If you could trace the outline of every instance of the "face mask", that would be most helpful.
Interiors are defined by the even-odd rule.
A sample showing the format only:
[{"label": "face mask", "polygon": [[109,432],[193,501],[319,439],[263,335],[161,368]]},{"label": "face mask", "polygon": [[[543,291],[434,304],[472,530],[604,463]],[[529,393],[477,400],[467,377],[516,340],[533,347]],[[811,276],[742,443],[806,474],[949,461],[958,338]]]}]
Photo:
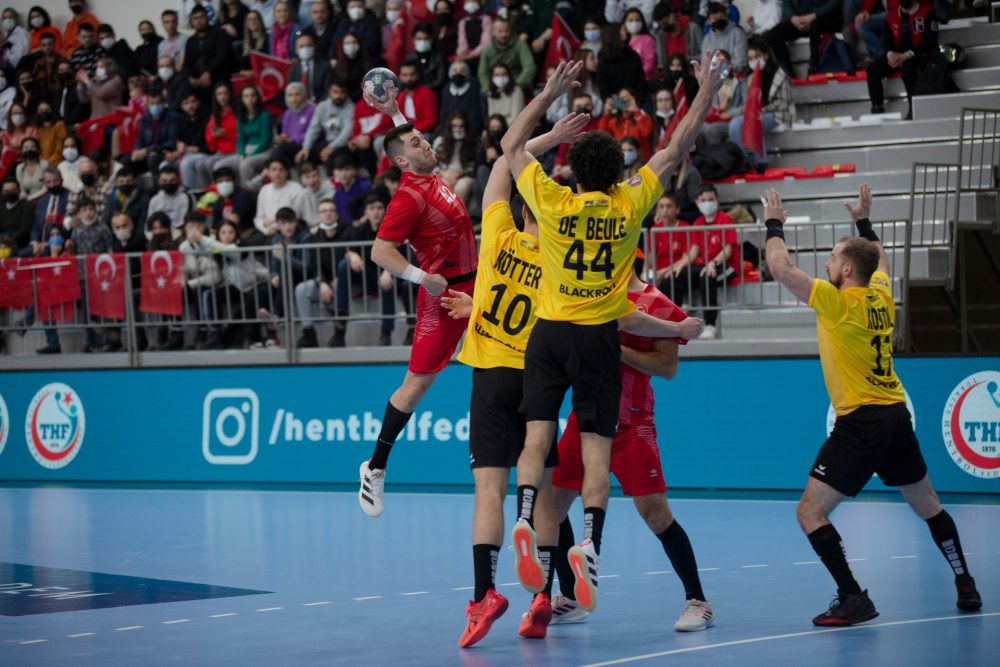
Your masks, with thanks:
[{"label": "face mask", "polygon": [[53,114],[50,110],[46,112],[39,112],[38,116],[39,120],[43,123],[47,123],[53,121]]},{"label": "face mask", "polygon": [[75,148],[69,147],[62,150],[63,158],[67,161],[72,162],[76,160],[79,156],[79,151]]},{"label": "face mask", "polygon": [[114,38],[108,37],[100,40],[100,44],[103,49],[109,50],[113,47],[115,42]]},{"label": "face mask", "polygon": [[9,204],[14,204],[19,201],[20,197],[19,193],[15,192],[7,192],[3,194],[3,196],[5,201]]},{"label": "face mask", "polygon": [[502,89],[509,84],[509,77],[505,76],[495,76],[492,80],[493,84],[499,89]]},{"label": "face mask", "polygon": [[162,67],[157,70],[160,79],[167,83],[173,76],[174,74],[174,69],[170,67]]},{"label": "face mask", "polygon": [[433,13],[437,2],[437,0],[427,0],[426,3],[427,9],[432,13]]},{"label": "face mask", "polygon": [[337,228],[339,222],[325,223],[319,223],[319,228],[324,231],[331,231]]},{"label": "face mask", "polygon": [[346,57],[351,58],[357,55],[360,48],[360,46],[356,44],[345,44],[343,47],[343,52]]},{"label": "face mask", "polygon": [[12,248],[0,248],[0,259],[9,259],[12,255]]},{"label": "face mask", "polygon": [[431,49],[431,40],[417,40],[414,42],[415,50],[419,53],[428,53]]},{"label": "face mask", "polygon": [[758,58],[748,60],[748,66],[753,70],[759,67],[762,68],[764,64],[762,59]]},{"label": "face mask", "polygon": [[70,8],[73,14],[78,15],[83,12],[83,4],[70,4]]},{"label": "face mask", "polygon": [[37,29],[43,26],[44,22],[44,18],[41,16],[35,16],[30,19],[31,26]]},{"label": "face mask", "polygon": [[55,235],[49,237],[48,245],[59,248],[64,245],[64,238],[60,235]]},{"label": "face mask", "polygon": [[462,87],[466,84],[468,80],[466,74],[455,74],[450,77],[451,83],[457,87]]},{"label": "face mask", "polygon": [[669,119],[674,115],[674,111],[672,108],[671,110],[663,111],[657,110],[656,113],[657,116],[664,119]]},{"label": "face mask", "polygon": [[228,198],[231,197],[235,189],[234,183],[231,181],[222,181],[217,183],[217,190],[220,196],[224,198]]},{"label": "face mask", "polygon": [[10,114],[11,121],[15,127],[22,127],[25,123],[25,114]]},{"label": "face mask", "polygon": [[601,34],[600,30],[585,30],[584,34],[586,41],[592,42],[596,42],[600,40]]},{"label": "face mask", "polygon": [[164,233],[151,234],[147,234],[147,237],[154,245],[161,246],[171,243],[171,234],[168,232],[162,232]]},{"label": "face mask", "polygon": [[34,161],[38,159],[39,155],[39,150],[29,149],[22,152],[23,159],[27,161]]},{"label": "face mask", "polygon": [[712,23],[713,29],[720,32],[724,31],[728,25],[728,19],[719,19]]},{"label": "face mask", "polygon": [[176,194],[179,188],[179,183],[167,183],[160,186],[162,191],[168,195],[172,195]]},{"label": "face mask", "polygon": [[348,15],[352,21],[358,21],[363,17],[365,12],[364,8],[354,7],[348,9]]},{"label": "face mask", "polygon": [[498,141],[501,139],[504,133],[498,130],[490,130],[488,134],[493,140]]},{"label": "face mask", "polygon": [[623,152],[624,162],[625,166],[630,166],[635,163],[638,157],[638,152],[634,150],[624,150]]},{"label": "face mask", "polygon": [[718,209],[718,202],[714,201],[704,201],[696,203],[700,212],[706,217],[714,215]]},{"label": "face mask", "polygon": [[508,8],[504,6],[497,9],[497,15],[499,18],[508,19]]},{"label": "face mask", "polygon": [[626,23],[626,28],[629,33],[633,35],[640,33],[643,24],[639,21],[630,21]]},{"label": "face mask", "polygon": [[303,47],[298,50],[298,56],[300,60],[307,61],[312,60],[314,53],[314,47]]},{"label": "face mask", "polygon": [[126,243],[130,239],[132,235],[128,230],[118,230],[114,232],[115,237],[122,243]]},{"label": "face mask", "polygon": [[[91,173],[86,173],[79,176],[81,183],[86,187],[93,187],[97,182],[97,178],[95,174]],[[64,154],[65,157],[65,151]]]},{"label": "face mask", "polygon": [[461,141],[465,139],[466,135],[465,130],[456,130],[452,132],[453,138],[457,141]]},{"label": "face mask", "polygon": [[95,223],[97,218],[96,217],[86,218],[80,217],[79,219],[82,225],[86,226],[90,226]]},{"label": "face mask", "polygon": [[135,188],[135,184],[126,184],[118,187],[119,192],[121,192],[124,196],[128,197],[134,192]]},{"label": "face mask", "polygon": [[399,10],[386,10],[386,17],[388,22],[393,23],[400,17],[401,13]]},{"label": "face mask", "polygon": [[107,77],[107,72],[106,68],[102,67],[97,67],[95,71],[95,76],[98,81],[104,81]]},{"label": "face mask", "polygon": [[[60,72],[58,76],[60,81],[63,85],[67,85],[72,83],[75,78],[73,72]],[[0,86],[0,90],[1,89],[6,86]]]},{"label": "face mask", "polygon": [[683,70],[679,69],[670,69],[669,72],[670,76],[674,79],[680,78],[683,74]]},{"label": "face mask", "polygon": [[142,33],[141,37],[145,43],[151,43],[154,39],[154,34],[152,33]]},{"label": "face mask", "polygon": [[[899,5],[901,9],[905,11],[909,11],[912,7],[914,3],[912,0],[910,1],[904,0],[900,0]],[[5,23],[5,30],[6,28],[6,21]]]},{"label": "face mask", "polygon": [[8,18],[3,20],[0,24],[5,32],[10,33],[14,29],[16,25],[14,19]]},{"label": "face mask", "polygon": [[158,117],[162,114],[163,110],[163,105],[154,104],[149,106],[148,109],[150,113],[153,117]]},{"label": "face mask", "polygon": [[480,9],[480,5],[475,2],[468,2],[464,4],[465,11],[469,14],[473,14]]}]

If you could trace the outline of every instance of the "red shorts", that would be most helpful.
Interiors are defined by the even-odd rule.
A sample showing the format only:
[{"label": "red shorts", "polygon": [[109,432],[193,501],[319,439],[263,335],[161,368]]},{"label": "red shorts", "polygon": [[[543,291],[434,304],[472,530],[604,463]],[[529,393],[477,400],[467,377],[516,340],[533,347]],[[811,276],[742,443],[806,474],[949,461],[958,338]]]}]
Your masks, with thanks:
[{"label": "red shorts", "polygon": [[[432,296],[422,287],[418,290],[417,301],[417,322],[415,327],[408,370],[416,374],[430,374],[437,373],[444,369],[454,354],[457,346],[468,326],[468,319],[454,320],[441,305],[441,297],[447,295]],[[447,288],[473,295],[475,278],[450,286]]]},{"label": "red shorts", "polygon": [[[656,437],[655,425],[650,422],[620,426],[612,442],[610,470],[621,484],[624,496],[633,497],[667,492],[667,488],[663,474]],[[582,488],[584,470],[582,460],[580,434],[575,415],[571,414],[565,431],[558,443],[559,462],[553,473],[553,486],[579,492]]]}]

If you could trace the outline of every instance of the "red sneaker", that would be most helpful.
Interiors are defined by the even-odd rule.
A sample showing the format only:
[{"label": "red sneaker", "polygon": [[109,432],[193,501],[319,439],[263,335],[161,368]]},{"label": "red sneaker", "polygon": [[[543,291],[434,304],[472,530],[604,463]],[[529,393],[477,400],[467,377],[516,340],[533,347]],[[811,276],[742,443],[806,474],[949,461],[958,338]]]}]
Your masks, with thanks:
[{"label": "red sneaker", "polygon": [[538,594],[545,588],[545,576],[539,559],[536,542],[535,532],[525,519],[519,519],[512,531],[512,540],[515,553],[515,571],[520,582],[528,592]]},{"label": "red sneaker", "polygon": [[552,616],[552,608],[549,595],[540,593],[535,596],[529,609],[522,617],[522,621],[518,632],[520,636],[528,638],[544,638],[547,633],[547,628],[550,623]]},{"label": "red sneaker", "polygon": [[485,637],[488,633],[494,621],[501,617],[508,608],[508,600],[491,588],[480,602],[469,601],[466,612],[467,625],[458,642],[459,646],[465,648],[473,645]]}]

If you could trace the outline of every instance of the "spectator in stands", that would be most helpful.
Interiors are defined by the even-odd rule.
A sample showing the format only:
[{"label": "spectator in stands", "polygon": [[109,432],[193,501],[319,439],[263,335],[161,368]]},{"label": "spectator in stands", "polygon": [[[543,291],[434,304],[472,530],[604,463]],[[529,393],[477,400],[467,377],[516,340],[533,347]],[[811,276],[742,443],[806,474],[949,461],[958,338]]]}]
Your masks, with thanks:
[{"label": "spectator in stands", "polygon": [[136,186],[136,178],[134,173],[128,166],[122,166],[114,175],[114,185],[106,201],[102,216],[102,224],[109,225],[113,216],[119,213],[124,213],[139,226],[145,226],[149,201],[145,194]]},{"label": "spectator in stands", "polygon": [[299,176],[300,182],[307,194],[307,210],[303,217],[303,221],[312,232],[318,219],[318,206],[321,201],[334,198],[335,190],[330,179],[324,178],[318,166],[311,162],[304,162],[299,169]]},{"label": "spectator in stands", "polygon": [[508,20],[498,19],[492,24],[492,38],[489,45],[482,51],[478,68],[478,76],[481,89],[485,91],[490,89],[491,80],[494,75],[494,69],[497,64],[503,64],[507,66],[514,84],[521,89],[529,89],[533,86],[537,70],[533,54],[527,44],[513,37]]},{"label": "spectator in stands", "polygon": [[24,70],[17,73],[17,89],[15,93],[14,101],[18,102],[24,105],[30,115],[34,116],[37,111],[37,106],[43,96],[44,91],[40,90],[31,71]]},{"label": "spectator in stands", "polygon": [[162,91],[156,90],[150,92],[147,98],[147,111],[139,120],[135,143],[131,156],[133,171],[138,174],[157,171],[163,162],[175,164],[179,161],[180,155],[177,148],[178,119],[176,114],[165,105]]},{"label": "spectator in stands", "polygon": [[[329,316],[336,315],[335,295],[334,288],[338,265],[346,252],[342,247],[317,249],[310,252],[314,254],[314,275],[295,286],[295,300],[298,314],[302,319],[302,328],[297,347],[304,348],[314,348],[319,346],[315,328],[315,321],[320,315],[321,304]],[[317,244],[337,243],[346,240],[345,234],[353,226],[349,223],[342,223],[339,219],[336,205],[332,199],[324,199],[318,203],[318,228],[310,239],[310,243]]]},{"label": "spectator in stands", "polygon": [[58,168],[63,177],[64,186],[72,192],[79,192],[83,187],[79,177],[81,167],[91,161],[86,157],[80,155],[79,143],[75,136],[67,134],[62,141],[60,155],[62,159],[58,164]]},{"label": "spectator in stands", "polygon": [[15,174],[26,199],[30,202],[36,202],[46,194],[46,187],[43,183],[44,174],[50,163],[41,158],[40,145],[37,138],[29,136],[21,140],[20,147],[21,161],[15,166]]},{"label": "spectator in stands", "polygon": [[417,23],[413,29],[413,37],[414,53],[406,56],[417,61],[421,74],[421,80],[429,87],[436,92],[441,91],[449,75],[449,65],[446,55],[443,51],[434,48],[433,39],[433,27],[426,23]]},{"label": "spectator in stands", "polygon": [[70,237],[67,241],[66,248],[67,253],[79,255],[100,254],[111,251],[114,237],[109,226],[100,224],[95,202],[87,197],[79,200],[77,210],[74,219]]},{"label": "spectator in stands", "polygon": [[0,235],[8,235],[13,238],[18,248],[28,247],[35,213],[35,205],[22,197],[20,185],[13,176],[7,176],[2,182],[2,194],[3,202],[0,206]]},{"label": "spectator in stands", "polygon": [[762,36],[774,53],[778,63],[789,76],[795,76],[787,44],[791,41],[808,35],[810,43],[810,51],[809,74],[814,72],[818,62],[821,34],[839,31],[843,25],[843,0],[785,0],[782,21]]},{"label": "spectator in stands", "polygon": [[886,11],[882,0],[845,0],[845,15],[847,19],[847,25],[844,30],[845,40],[856,47],[856,43],[859,39],[864,43],[866,52],[871,60],[877,60],[881,58],[885,51],[882,41],[886,26]]},{"label": "spectator in stands", "polygon": [[688,222],[693,222],[701,215],[696,202],[698,192],[702,185],[702,178],[697,168],[692,164],[689,156],[683,160],[670,178],[664,189],[666,193],[674,195],[677,199],[680,210],[679,217]]},{"label": "spectator in stands", "polygon": [[[185,319],[207,321],[211,316],[203,310],[203,297],[206,293],[210,294],[221,281],[221,271],[212,253],[215,245],[209,240],[206,221],[203,214],[195,211],[187,214],[182,220],[184,236],[179,248],[183,255],[183,272],[185,287]],[[194,339],[182,346],[188,350],[206,342],[208,329],[205,323],[197,325]],[[178,343],[184,340],[184,328],[174,323],[171,327],[171,341],[168,349],[178,349]]]},{"label": "spectator in stands", "polygon": [[[622,39],[619,24],[608,24],[602,31],[602,46],[599,58],[597,73],[597,83],[602,99],[606,100],[623,88],[629,88],[642,98],[646,95],[646,79],[640,58]],[[607,115],[609,110],[605,109],[603,113]]]},{"label": "spectator in stands", "polygon": [[375,109],[363,100],[355,103],[354,112],[354,123],[351,137],[347,143],[348,153],[356,163],[366,170],[368,174],[376,174],[377,158],[375,151],[376,144],[392,126],[392,120],[385,114]]},{"label": "spectator in stands", "polygon": [[479,0],[467,0],[463,5],[463,11],[458,23],[458,38],[456,54],[456,60],[466,63],[470,70],[478,68],[478,61],[483,51],[489,43],[493,21],[488,12],[484,11]]},{"label": "spectator in stands", "polygon": [[647,77],[652,77],[655,73],[657,62],[657,48],[653,37],[651,36],[642,12],[634,7],[627,10],[622,25],[626,32],[622,39],[627,41],[628,46],[639,55],[642,65],[643,71]]},{"label": "spectator in stands", "polygon": [[[127,80],[128,99],[125,112],[130,116],[137,115],[142,116],[148,112],[148,96],[150,88],[148,78],[144,76],[132,76]],[[160,91],[162,94],[162,87]]]},{"label": "spectator in stands", "polygon": [[193,13],[196,7],[200,7],[204,9],[207,16],[208,24],[212,26],[218,26],[218,14],[212,4],[211,0],[183,0],[181,8],[181,25],[185,28],[193,28]]},{"label": "spectator in stands", "polygon": [[700,59],[702,55],[701,46],[703,38],[703,33],[698,24],[693,22],[690,17],[678,11],[669,2],[660,2],[655,6],[653,14],[654,21],[651,27],[651,31],[657,43],[658,55],[658,62],[665,70],[668,57],[676,54],[687,60],[695,60]]},{"label": "spectator in stands", "polygon": [[176,149],[183,183],[189,190],[202,190],[207,184],[209,171],[204,164],[211,159],[206,137],[209,113],[204,110],[198,96],[190,90],[181,105],[181,112],[177,117]]},{"label": "spectator in stands", "polygon": [[239,142],[237,117],[231,105],[231,93],[227,83],[218,83],[213,90],[211,112],[208,118],[205,130],[205,142],[209,157],[201,163],[201,181],[207,181],[212,172],[225,162],[235,170],[239,168],[238,146]]},{"label": "spectator in stands", "polygon": [[91,119],[103,117],[114,113],[122,104],[122,95],[124,88],[124,83],[113,60],[109,58],[101,58],[97,63],[92,79],[84,68],[78,71],[77,95],[80,101],[91,105]]},{"label": "spectator in stands", "polygon": [[[731,68],[729,76],[719,91],[712,100],[712,106],[706,119],[698,132],[697,147],[701,147],[715,144],[729,136],[729,124],[733,118],[742,115],[746,96],[747,79],[737,80],[735,69]],[[724,65],[731,66],[732,62],[727,51],[720,51],[720,58]]]},{"label": "spectator in stands", "polygon": [[317,52],[312,35],[302,33],[296,38],[296,62],[291,68],[289,74],[289,82],[300,82],[305,86],[308,96],[308,101],[315,104],[324,99],[333,76],[331,68],[325,57]]},{"label": "spectator in stands", "polygon": [[[705,339],[713,339],[718,336],[717,323],[719,318],[717,289],[732,275],[733,264],[738,262],[739,255],[735,230],[715,231],[710,229],[695,235],[691,243],[699,245],[699,252],[693,266],[692,289],[701,290],[707,299],[704,312],[706,327],[700,338]],[[704,185],[699,188],[697,203],[701,216],[692,223],[694,227],[733,225],[733,220],[729,215],[719,209],[719,199],[715,187],[711,185]],[[679,285],[680,291],[678,298],[682,301],[687,284],[686,280]]]},{"label": "spectator in stands", "polygon": [[308,247],[312,236],[300,223],[298,216],[292,208],[282,206],[275,215],[277,232],[273,237],[269,270],[271,290],[271,300],[274,310],[261,309],[260,317],[265,321],[271,319],[272,315],[279,317],[284,316],[284,290],[281,285],[289,270],[293,288],[314,275],[314,254]]},{"label": "spectator in stands", "polygon": [[638,103],[639,97],[635,91],[624,86],[613,96],[606,99],[604,106],[605,113],[601,118],[599,129],[606,131],[618,141],[629,135],[638,141],[643,162],[647,161],[652,153],[652,142],[655,130],[652,119],[647,112],[640,108]]},{"label": "spectator in stands", "polygon": [[251,52],[269,53],[268,34],[260,13],[256,11],[250,11],[245,18],[243,24],[241,56],[239,60],[239,69],[246,76],[252,76],[253,72],[251,60]]},{"label": "spectator in stands", "polygon": [[0,15],[0,65],[7,68],[15,69],[31,49],[31,37],[21,24],[21,17],[12,7],[6,7]]},{"label": "spectator in stands", "polygon": [[747,63],[746,57],[747,41],[744,31],[736,24],[730,22],[727,8],[719,2],[710,2],[708,8],[708,23],[711,27],[710,31],[705,35],[702,45],[703,50],[713,52],[723,50],[730,54],[731,61],[736,70],[741,72],[745,70]]},{"label": "spectator in stands", "polygon": [[465,119],[460,114],[454,114],[447,120],[447,124],[441,135],[434,142],[433,147],[437,156],[439,173],[442,179],[458,196],[469,211],[479,211],[473,196],[476,184],[475,173],[478,148],[477,136],[470,132]]},{"label": "spectator in stands", "polygon": [[652,117],[655,129],[654,134],[655,144],[658,150],[667,144],[669,138],[666,134],[667,129],[672,122],[675,114],[675,102],[672,89],[665,86],[656,91],[653,98],[654,116]]},{"label": "spectator in stands", "polygon": [[260,15],[266,30],[270,30],[274,22],[274,14],[273,10],[276,0],[253,0],[252,4],[252,11],[257,11]]},{"label": "spectator in stands", "polygon": [[[747,58],[751,68],[762,67],[762,121],[764,133],[764,155],[757,155],[744,149],[745,154],[753,166],[759,169],[767,164],[766,134],[774,132],[782,132],[792,127],[795,116],[795,107],[792,99],[791,82],[784,70],[780,68],[765,42],[753,40],[747,50]],[[729,125],[730,140],[742,147],[741,137],[744,119],[740,116],[734,116]]]},{"label": "spectator in stands", "polygon": [[58,54],[63,54],[62,35],[58,29],[54,27],[50,16],[46,9],[40,6],[36,5],[31,7],[28,13],[28,26],[30,34],[30,50],[35,51],[41,48],[42,37],[51,36],[54,41],[55,49]]},{"label": "spectator in stands", "polygon": [[289,3],[285,0],[280,0],[274,4],[274,22],[269,29],[269,51],[273,56],[290,61],[295,57],[295,49],[296,35],[300,33],[300,28],[294,18]]},{"label": "spectator in stands", "polygon": [[884,91],[882,79],[894,71],[901,71],[909,107],[906,120],[912,119],[912,95],[920,67],[938,52],[938,27],[939,21],[932,3],[916,0],[889,0],[885,17],[886,25],[883,38],[884,53],[867,67],[867,82],[873,113],[884,113]]},{"label": "spectator in stands", "polygon": [[278,219],[277,215],[281,209],[291,209],[297,225],[307,207],[306,198],[307,194],[302,186],[295,182],[289,180],[289,166],[280,159],[272,158],[267,162],[267,175],[271,182],[262,187],[258,195],[256,216],[254,222],[255,226],[260,233],[267,237],[273,237],[278,231]]},{"label": "spectator in stands", "polygon": [[334,40],[341,43],[349,33],[357,38],[361,52],[376,61],[381,59],[382,36],[381,27],[379,21],[371,10],[366,9],[364,0],[349,0],[346,4],[346,16],[342,16],[336,27]]},{"label": "spectator in stands", "polygon": [[76,215],[80,200],[85,198],[94,201],[97,214],[102,217],[107,197],[102,191],[99,183],[96,164],[88,158],[80,158],[77,172],[72,175],[72,179],[77,187],[69,187],[69,181],[66,176],[66,172],[63,168],[67,162],[61,163],[59,168],[64,177],[64,185],[71,192],[67,208],[67,217],[71,218]]},{"label": "spectator in stands", "polygon": [[44,170],[42,178],[45,192],[35,203],[35,215],[29,238],[31,246],[22,251],[22,256],[44,256],[49,254],[48,241],[51,235],[51,230],[56,227],[61,229],[65,227],[66,212],[69,198],[69,191],[63,187],[61,175],[56,167],[49,167]]},{"label": "spectator in stands", "polygon": [[83,26],[88,26],[92,37],[99,24],[97,18],[86,10],[86,4],[84,0],[70,0],[69,6],[73,15],[67,23],[63,33],[62,40],[63,54],[67,57],[71,57],[76,50],[82,43],[83,39],[79,34],[84,31]]},{"label": "spectator in stands", "polygon": [[373,58],[361,49],[361,44],[358,37],[352,33],[348,33],[340,42],[340,50],[333,73],[334,77],[344,82],[353,101],[357,104],[361,97],[361,83],[365,74],[380,61],[376,58]]},{"label": "spectator in stands", "polygon": [[158,48],[162,38],[158,35],[152,22],[148,20],[142,20],[138,25],[138,30],[142,43],[134,50],[136,61],[136,71],[150,77],[154,77],[157,73],[158,61]]},{"label": "spectator in stands", "polygon": [[479,191],[484,189],[494,162],[503,154],[500,142],[508,127],[506,119],[501,115],[494,115],[487,118],[486,130],[481,140],[480,149],[477,155],[477,180],[480,186]]},{"label": "spectator in stands", "polygon": [[[336,313],[338,317],[347,317],[349,310],[349,303],[352,291],[375,296],[380,291],[379,280],[381,270],[371,259],[371,244],[385,215],[385,204],[377,196],[369,194],[363,201],[364,211],[362,218],[345,233],[343,240],[365,244],[348,249],[344,258],[339,261],[337,268],[336,299]],[[334,324],[334,334],[330,343],[330,347],[341,347],[345,346],[346,320],[338,319]],[[395,309],[394,295],[389,291],[388,299],[383,293],[383,315],[393,314]],[[390,319],[382,319],[382,335],[384,340],[388,341],[387,328],[391,333]],[[385,312],[386,301],[390,304],[389,313]]]},{"label": "spectator in stands", "polygon": [[382,56],[385,61],[386,67],[395,72],[398,71],[400,65],[411,48],[412,40],[408,32],[409,23],[406,9],[403,0],[387,0],[385,8],[386,23],[382,27]]},{"label": "spectator in stands", "polygon": [[119,70],[127,78],[139,72],[135,55],[124,39],[117,40],[114,29],[110,24],[100,24],[97,31],[97,37],[98,43],[104,54],[114,60]]},{"label": "spectator in stands", "polygon": [[397,95],[397,102],[399,109],[418,131],[430,134],[435,130],[438,120],[438,98],[434,91],[429,87],[421,83],[419,64],[415,60],[407,59],[401,66],[398,75],[403,88]]},{"label": "spectator in stands", "polygon": [[34,51],[23,59],[21,65],[22,69],[30,69],[40,91],[46,96],[54,89],[58,87],[58,65],[66,59],[58,51],[55,38],[50,32],[42,36],[40,46]]},{"label": "spectator in stands", "polygon": [[434,49],[446,55],[451,58],[457,50],[458,39],[457,26],[454,15],[452,4],[449,0],[437,0],[434,4],[434,33],[433,37]]},{"label": "spectator in stands", "polygon": [[[316,163],[326,163],[334,152],[345,148],[350,138],[353,127],[355,106],[348,96],[348,92],[343,82],[332,78],[327,90],[329,94],[316,107],[309,125],[300,151],[295,157],[296,164],[308,161]],[[322,6],[322,3],[315,3],[313,7]]]},{"label": "spectator in stands", "polygon": [[213,175],[217,193],[219,197],[213,204],[212,210],[213,222],[217,226],[224,222],[228,222],[236,226],[242,239],[247,239],[255,232],[254,221],[256,210],[256,198],[246,190],[237,185],[235,171],[230,167],[223,166],[218,168]]},{"label": "spectator in stands", "polygon": [[249,9],[244,3],[239,0],[221,0],[218,13],[219,23],[219,27],[225,32],[232,42],[233,47],[236,52],[242,51],[242,33],[246,17],[249,13]]},{"label": "spectator in stands", "polygon": [[[88,104],[81,102],[78,96],[76,82],[76,76],[70,63],[63,59],[57,66],[58,84],[50,93],[49,98],[52,102],[55,110],[64,121],[68,129],[73,129],[79,123],[90,117],[90,109]],[[0,93],[0,116],[2,116],[3,95]]]},{"label": "spectator in stands", "polygon": [[303,29],[301,34],[308,35],[313,38],[314,51],[316,60],[322,60],[329,65],[334,52],[334,45],[335,25],[332,19],[331,6],[324,0],[312,2],[309,8],[309,15],[310,21]]},{"label": "spectator in stands", "polygon": [[782,0],[757,0],[752,14],[748,19],[748,26],[750,27],[752,35],[757,36],[762,35],[777,25],[782,19],[783,8],[782,4]]},{"label": "spectator in stands", "polygon": [[240,108],[237,123],[237,149],[241,182],[246,187],[255,187],[252,182],[269,159],[272,136],[273,119],[269,112],[263,108],[259,91],[252,85],[248,85],[240,93]]},{"label": "spectator in stands", "polygon": [[584,49],[592,52],[595,56],[599,53],[601,46],[601,34],[602,22],[600,18],[596,16],[587,16],[583,22],[581,35],[582,37],[579,49]]},{"label": "spectator in stands", "polygon": [[178,170],[173,165],[164,165],[159,171],[157,178],[158,190],[149,201],[146,213],[150,214],[161,211],[167,214],[174,229],[179,230],[183,227],[188,213],[194,210],[194,204],[191,196],[181,184]]},{"label": "spectator in stands", "polygon": [[157,51],[158,57],[170,57],[179,72],[182,68],[187,38],[186,34],[179,32],[179,23],[177,11],[168,8],[161,13],[161,23],[165,31],[165,36],[158,46]]},{"label": "spectator in stands", "polygon": [[214,84],[228,80],[233,70],[233,53],[230,39],[222,30],[209,26],[208,15],[204,6],[198,5],[191,10],[191,25],[194,32],[188,39],[185,45],[183,68],[183,74],[188,83],[197,90],[204,101],[208,101]]},{"label": "spectator in stands", "polygon": [[285,92],[285,100],[286,110],[282,116],[281,131],[274,139],[271,155],[280,158],[288,164],[294,163],[296,157],[302,149],[308,129],[316,108],[308,99],[308,94],[305,85],[297,81],[293,81],[287,85]]},{"label": "spectator in stands", "polygon": [[[252,252],[240,252],[244,248],[237,225],[224,219],[216,229],[217,239],[214,243],[207,237],[202,241],[207,244],[212,243],[213,250],[217,251],[215,257],[216,263],[221,265],[222,284],[214,290],[203,292],[202,311],[208,320],[215,320],[221,315],[230,318],[252,318],[256,315],[259,292],[266,293],[269,270],[257,260]],[[208,338],[198,349],[220,349],[224,347],[224,327],[209,325]],[[242,325],[235,328],[242,330],[247,327]]]},{"label": "spectator in stands", "polygon": [[624,163],[624,167],[621,179],[627,181],[639,171],[645,163],[642,154],[639,140],[631,136],[626,136],[620,139],[619,144],[623,154]]},{"label": "spectator in stands", "polygon": [[339,219],[346,222],[352,222],[360,216],[356,213],[358,204],[371,189],[372,185],[369,179],[358,175],[358,166],[349,153],[335,155],[332,166],[333,178],[335,189],[334,201],[338,208]]},{"label": "spectator in stands", "polygon": [[165,102],[168,108],[176,112],[180,112],[183,100],[189,94],[197,94],[182,76],[178,75],[174,67],[172,59],[168,56],[160,56],[157,61],[156,76],[151,80],[150,88],[163,91]]},{"label": "spectator in stands", "polygon": [[517,86],[507,65],[503,63],[498,63],[492,67],[492,73],[487,95],[487,115],[500,115],[504,117],[508,126],[513,123],[514,118],[525,108],[525,101],[523,89]]},{"label": "spectator in stands", "polygon": [[604,3],[605,9],[605,17],[608,22],[621,23],[625,16],[626,10],[635,6],[640,9],[647,23],[653,21],[653,12],[658,0],[608,0]]},{"label": "spectator in stands", "polygon": [[85,69],[88,75],[93,76],[97,64],[97,60],[103,55],[102,51],[96,41],[96,26],[91,28],[90,24],[82,24],[79,30],[79,46],[75,48],[69,58],[75,72],[81,69]]},{"label": "spectator in stands", "polygon": [[603,109],[603,103],[596,84],[596,73],[598,65],[598,59],[591,50],[580,48],[574,55],[574,59],[584,61],[585,65],[579,77],[580,86],[575,88],[560,98],[546,110],[546,120],[553,124],[570,112],[574,100],[580,92],[587,93],[592,100],[589,106],[591,115],[595,117],[600,116]]},{"label": "spectator in stands", "polygon": [[2,153],[13,151],[13,162],[21,160],[21,143],[26,137],[37,138],[38,130],[34,125],[30,124],[26,108],[18,102],[12,102],[7,118],[7,123],[0,139],[2,139]]},{"label": "spectator in stands", "polygon": [[685,283],[690,278],[686,270],[698,256],[699,248],[690,233],[678,230],[690,229],[691,225],[678,217],[680,210],[679,201],[674,194],[664,193],[657,202],[654,211],[652,230],[655,253],[656,287],[672,298],[678,294],[677,284],[681,279],[682,273]]}]

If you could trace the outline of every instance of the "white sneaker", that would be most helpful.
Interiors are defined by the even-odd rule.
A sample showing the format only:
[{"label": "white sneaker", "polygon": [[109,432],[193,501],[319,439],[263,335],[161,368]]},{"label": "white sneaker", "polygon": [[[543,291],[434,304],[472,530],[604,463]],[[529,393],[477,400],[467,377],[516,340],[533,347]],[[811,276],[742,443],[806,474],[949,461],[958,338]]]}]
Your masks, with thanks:
[{"label": "white sneaker", "polygon": [[385,469],[370,469],[367,460],[361,464],[359,473],[360,477],[360,488],[358,496],[360,506],[368,516],[377,517],[383,513],[383,502]]},{"label": "white sneaker", "polygon": [[588,611],[582,609],[576,601],[566,597],[558,593],[552,601],[552,618],[549,625],[582,622],[590,615]]},{"label": "white sneaker", "polygon": [[574,591],[577,602],[581,608],[588,612],[593,612],[596,607],[597,599],[598,571],[600,559],[591,540],[586,538],[581,544],[570,548],[568,554],[568,559],[572,570],[575,576]]},{"label": "white sneaker", "polygon": [[714,614],[710,602],[691,599],[687,602],[679,618],[673,627],[677,631],[688,632],[701,631],[715,625]]},{"label": "white sneaker", "polygon": [[706,325],[703,331],[699,336],[699,340],[713,340],[718,338],[718,331],[714,325]]}]

